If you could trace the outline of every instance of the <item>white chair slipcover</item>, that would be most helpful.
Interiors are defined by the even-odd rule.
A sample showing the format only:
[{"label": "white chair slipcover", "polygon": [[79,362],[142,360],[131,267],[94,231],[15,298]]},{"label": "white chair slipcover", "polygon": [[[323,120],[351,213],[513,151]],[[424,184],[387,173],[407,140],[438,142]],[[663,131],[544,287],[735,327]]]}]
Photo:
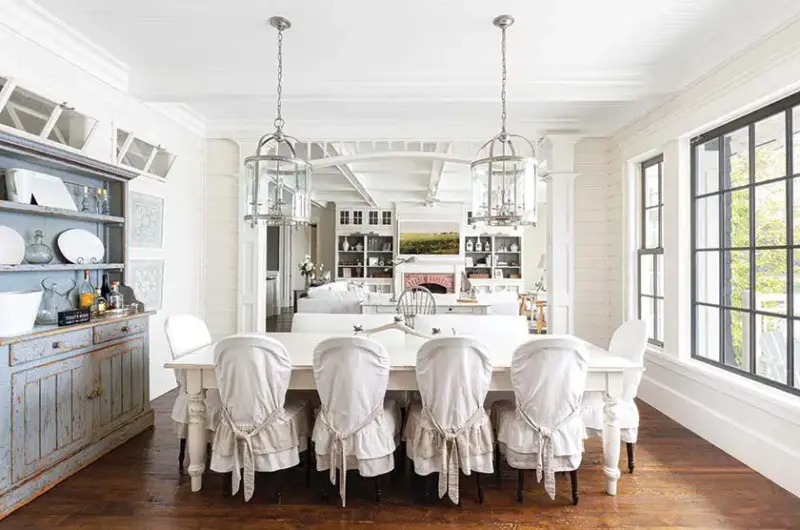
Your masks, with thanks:
[{"label": "white chair slipcover", "polygon": [[211,469],[218,472],[232,472],[232,494],[237,493],[242,479],[239,469],[244,468],[244,495],[246,502],[253,496],[255,471],[273,472],[299,464],[299,454],[307,449],[311,409],[303,402],[286,402],[285,398],[291,374],[291,363],[283,344],[271,338],[252,335],[240,335],[224,339],[215,346],[214,356],[216,377],[222,401],[221,419],[214,436],[211,464]]},{"label": "white chair slipcover", "polygon": [[[639,415],[635,400],[642,375],[642,370],[633,370],[624,372],[623,381],[623,392],[617,404],[617,412],[621,435],[621,441],[625,443],[636,443],[638,438]],[[643,367],[643,358],[647,342],[647,326],[645,322],[640,320],[630,320],[619,327],[611,338],[608,351],[612,355],[622,357],[632,362],[639,367]],[[584,397],[584,420],[588,434],[602,438],[604,419],[603,408],[604,404],[602,394],[598,392],[589,392]]]},{"label": "white chair slipcover", "polygon": [[[187,314],[179,314],[168,317],[165,322],[165,330],[172,359],[177,359],[189,353],[212,343],[212,338],[204,322],[197,317]],[[172,409],[171,417],[176,435],[181,439],[186,439],[189,421],[188,403],[189,399],[187,391],[186,374],[184,370],[175,370],[175,375],[178,388],[178,395]],[[206,413],[206,429],[213,431],[218,423],[221,406],[219,392],[215,389],[208,389],[205,397]]]},{"label": "white chair slipcover", "polygon": [[416,375],[422,402],[411,404],[404,432],[408,456],[413,462],[417,475],[428,475],[434,472],[439,472],[438,494],[441,499],[446,493],[455,504],[459,503],[459,469],[469,476],[473,472],[493,473],[493,433],[490,419],[483,406],[491,383],[492,369],[487,347],[475,339],[454,337],[431,339],[421,347],[417,354]]},{"label": "white chair slipcover", "polygon": [[544,479],[545,489],[551,499],[555,499],[555,472],[572,471],[579,467],[582,457],[585,432],[582,416],[582,398],[585,388],[587,372],[587,352],[582,342],[570,338],[549,338],[530,341],[518,347],[513,356],[511,367],[511,378],[515,396],[515,404],[505,401],[494,403],[493,412],[497,427],[499,449],[511,467],[518,469],[536,469],[537,481]]},{"label": "white chair slipcover", "polygon": [[315,422],[313,434],[318,471],[330,470],[330,481],[335,484],[337,468],[341,471],[339,486],[342,506],[346,506],[346,473],[348,469],[357,469],[362,476],[372,477],[388,473],[394,469],[394,454],[401,428],[399,408],[395,402],[385,399],[390,367],[388,353],[380,343],[366,337],[344,337],[327,339],[319,343],[315,349],[313,362],[315,383],[320,396],[321,406]]}]

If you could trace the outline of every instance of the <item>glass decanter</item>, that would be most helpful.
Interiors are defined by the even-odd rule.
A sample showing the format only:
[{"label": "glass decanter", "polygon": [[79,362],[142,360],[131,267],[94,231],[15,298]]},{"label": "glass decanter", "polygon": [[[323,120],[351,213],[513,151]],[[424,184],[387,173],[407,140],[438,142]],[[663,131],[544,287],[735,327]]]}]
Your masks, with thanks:
[{"label": "glass decanter", "polygon": [[28,244],[25,251],[25,259],[28,264],[46,264],[51,262],[53,258],[53,253],[49,246],[44,243],[43,238],[43,232],[40,230],[35,230],[33,238],[34,239],[33,243]]},{"label": "glass decanter", "polygon": [[70,278],[59,278],[47,277],[43,279],[41,284],[44,292],[39,310],[36,319],[36,323],[40,325],[50,325],[57,324],[59,312],[73,309],[68,296],[77,283]]}]

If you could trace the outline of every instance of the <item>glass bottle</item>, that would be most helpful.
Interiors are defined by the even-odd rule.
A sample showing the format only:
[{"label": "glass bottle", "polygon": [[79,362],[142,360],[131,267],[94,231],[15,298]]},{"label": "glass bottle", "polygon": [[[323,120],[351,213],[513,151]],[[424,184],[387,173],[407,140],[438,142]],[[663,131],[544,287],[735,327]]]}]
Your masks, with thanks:
[{"label": "glass bottle", "polygon": [[91,203],[89,195],[88,186],[84,186],[82,194],[80,198],[80,212],[90,212],[91,208]]},{"label": "glass bottle", "polygon": [[85,269],[84,274],[84,281],[78,286],[79,308],[84,309],[91,308],[94,302],[95,296],[95,288],[90,284],[89,271]]},{"label": "glass bottle", "polygon": [[40,230],[35,230],[33,243],[27,245],[25,252],[25,260],[30,264],[46,264],[51,262],[53,258],[52,250],[43,241],[43,232]]},{"label": "glass bottle", "polygon": [[115,310],[124,309],[124,302],[123,297],[119,289],[119,282],[113,282],[111,285],[111,291],[107,299],[109,309]]},{"label": "glass bottle", "polygon": [[94,205],[95,209],[95,213],[100,214],[102,213],[102,189],[98,188],[95,193],[95,203]]},{"label": "glass bottle", "polygon": [[94,302],[92,308],[92,314],[96,316],[103,316],[107,309],[107,304],[106,300],[101,293],[101,289],[95,289],[95,297]]},{"label": "glass bottle", "polygon": [[103,274],[103,279],[101,289],[101,295],[106,301],[108,304],[108,298],[111,291],[108,274]]},{"label": "glass bottle", "polygon": [[103,215],[110,215],[110,208],[108,192],[105,188],[102,191],[102,198],[100,208],[100,213]]}]

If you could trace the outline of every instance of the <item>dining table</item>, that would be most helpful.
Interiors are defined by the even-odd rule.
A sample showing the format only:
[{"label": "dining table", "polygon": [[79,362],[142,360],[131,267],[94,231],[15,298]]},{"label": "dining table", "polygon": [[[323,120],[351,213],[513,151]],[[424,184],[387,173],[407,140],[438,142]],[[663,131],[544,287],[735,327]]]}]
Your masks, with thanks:
[{"label": "dining table", "polygon": [[[585,390],[589,392],[602,392],[604,402],[603,451],[603,466],[606,494],[616,495],[619,476],[620,434],[617,407],[623,388],[623,377],[626,372],[644,368],[624,358],[611,355],[603,349],[577,338],[584,343],[588,352],[588,371]],[[218,388],[214,366],[214,351],[217,343],[212,343],[164,364],[165,368],[185,371],[189,401],[189,423],[187,441],[189,452],[188,472],[191,479],[191,489],[195,492],[201,490],[206,461],[206,419],[205,390]],[[418,391],[415,369],[417,352],[427,339],[393,331],[369,336],[382,344],[389,354],[390,371],[387,391]],[[314,350],[321,341],[332,337],[353,336],[353,333],[319,333],[278,332],[254,335],[271,337],[283,344],[289,355],[292,367],[289,390],[315,390],[313,367]],[[532,335],[523,339],[510,340],[500,336],[474,336],[488,347],[493,370],[490,392],[513,391],[510,374],[511,359],[516,348],[524,342],[556,337],[559,335]]]}]

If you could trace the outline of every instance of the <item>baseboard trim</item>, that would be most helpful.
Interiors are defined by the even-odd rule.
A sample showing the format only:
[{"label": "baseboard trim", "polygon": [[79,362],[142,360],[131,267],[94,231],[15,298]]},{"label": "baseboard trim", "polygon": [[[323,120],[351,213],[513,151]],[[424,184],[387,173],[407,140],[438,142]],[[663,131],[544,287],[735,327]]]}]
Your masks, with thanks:
[{"label": "baseboard trim", "polygon": [[[800,498],[800,474],[787,472],[791,469],[800,469],[800,456],[785,444],[753,429],[760,424],[757,418],[751,418],[745,425],[742,418],[733,417],[711,407],[659,381],[653,369],[648,371],[643,376],[638,395],[640,399],[735,458]],[[686,378],[688,384],[698,384],[698,381],[684,374],[662,365],[658,369],[670,370],[674,375]]]},{"label": "baseboard trim", "polygon": [[132,420],[102,439],[89,445],[74,455],[38,473],[25,482],[14,486],[0,496],[0,520],[19,508],[34,500],[61,482],[150,427],[154,426],[154,411],[151,409]]}]

